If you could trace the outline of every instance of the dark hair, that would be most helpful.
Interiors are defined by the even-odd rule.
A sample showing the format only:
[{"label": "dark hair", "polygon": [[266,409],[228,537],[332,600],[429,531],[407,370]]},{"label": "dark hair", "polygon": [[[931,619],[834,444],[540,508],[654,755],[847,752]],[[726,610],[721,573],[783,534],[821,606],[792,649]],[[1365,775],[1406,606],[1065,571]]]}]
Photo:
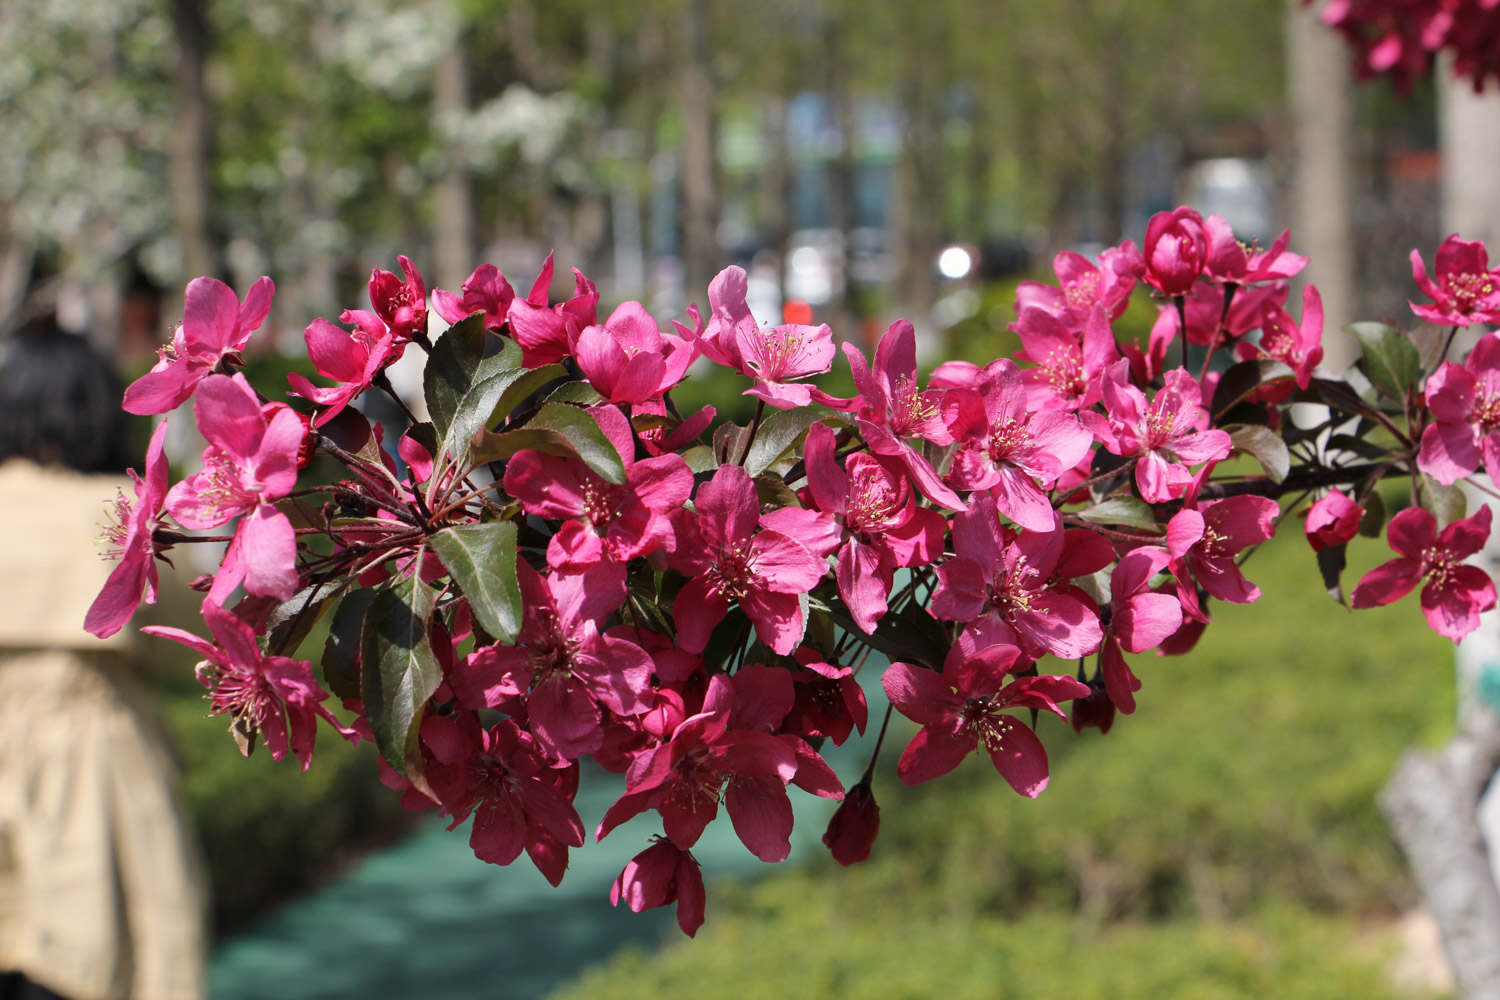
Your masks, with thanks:
[{"label": "dark hair", "polygon": [[81,472],[121,472],[131,461],[127,447],[125,418],[120,408],[123,387],[111,364],[82,337],[65,333],[50,318],[33,321],[0,342],[0,461],[20,456],[45,465],[59,465]]}]

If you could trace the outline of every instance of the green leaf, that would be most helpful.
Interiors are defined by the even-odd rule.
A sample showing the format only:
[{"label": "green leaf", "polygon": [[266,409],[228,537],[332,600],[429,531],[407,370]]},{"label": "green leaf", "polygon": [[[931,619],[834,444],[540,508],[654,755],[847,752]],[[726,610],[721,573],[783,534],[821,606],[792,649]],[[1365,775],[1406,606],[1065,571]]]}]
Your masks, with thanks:
[{"label": "green leaf", "polygon": [[1346,565],[1345,544],[1325,548],[1317,552],[1316,559],[1325,587],[1332,598],[1341,605],[1345,603],[1341,585],[1341,575]]},{"label": "green leaf", "polygon": [[476,523],[445,528],[432,536],[429,542],[468,600],[473,615],[490,635],[506,644],[514,643],[520,627],[522,612],[522,600],[516,572],[516,525],[508,520],[488,523]]},{"label": "green leaf", "polygon": [[504,341],[502,350],[487,354],[487,348],[500,340],[484,328],[481,315],[475,314],[450,327],[435,343],[424,370],[424,393],[430,417],[440,439],[446,439],[448,430],[465,397],[473,387],[499,372],[521,368],[520,349],[511,341]]},{"label": "green leaf", "polygon": [[713,451],[708,446],[696,445],[681,452],[682,456],[689,468],[695,475],[714,471],[718,466]]},{"label": "green leaf", "polygon": [[1234,449],[1254,456],[1272,481],[1278,483],[1283,482],[1290,470],[1291,457],[1286,445],[1279,435],[1265,426],[1244,425],[1229,432]]},{"label": "green leaf", "polygon": [[484,426],[491,429],[502,420],[508,417],[528,398],[556,380],[568,378],[567,368],[559,364],[550,364],[533,369],[525,370],[523,374],[509,384],[500,398],[489,414]]},{"label": "green leaf", "polygon": [[800,508],[802,505],[795,493],[782,478],[772,475],[756,476],[752,481],[759,501],[763,509],[768,505],[778,508]]},{"label": "green leaf", "polygon": [[363,624],[368,610],[376,596],[376,590],[360,588],[348,594],[339,604],[333,616],[322,659],[324,680],[335,696],[341,699],[357,699],[362,697],[359,666]]},{"label": "green leaf", "polygon": [[410,765],[419,771],[418,733],[426,702],[442,681],[442,670],[429,641],[429,625],[433,611],[433,594],[426,584],[407,579],[376,595],[364,617],[361,641],[361,693],[365,711],[383,758],[399,773],[406,775]]},{"label": "green leaf", "polygon": [[473,384],[459,398],[442,441],[442,453],[450,456],[455,465],[462,467],[468,462],[470,441],[476,432],[488,426],[492,412],[497,409],[508,388],[527,373],[524,369],[512,368],[495,373]]},{"label": "green leaf", "polygon": [[1366,497],[1363,511],[1358,528],[1359,535],[1370,538],[1379,538],[1383,532],[1387,517],[1385,505],[1379,490],[1371,490]]},{"label": "green leaf", "polygon": [[737,464],[741,455],[745,453],[745,446],[749,433],[749,428],[727,422],[716,427],[712,441],[713,452],[717,465],[730,464]]},{"label": "green leaf", "polygon": [[896,660],[924,665],[936,670],[941,670],[951,644],[943,625],[925,611],[910,605],[904,606],[900,612],[888,613],[879,620],[874,634],[868,635],[855,623],[840,600],[829,607],[829,614],[839,626],[868,645]]},{"label": "green leaf", "polygon": [[821,407],[808,406],[785,410],[778,410],[762,421],[745,462],[746,472],[753,478],[773,465],[779,457],[796,443],[806,432],[810,425],[820,419],[825,412]]},{"label": "green leaf", "polygon": [[1462,490],[1456,485],[1444,486],[1426,474],[1422,474],[1419,487],[1421,507],[1432,513],[1437,519],[1440,528],[1466,516],[1467,500]]},{"label": "green leaf", "polygon": [[376,466],[382,462],[378,443],[375,439],[368,418],[351,407],[347,407],[319,429],[336,447]]},{"label": "green leaf", "polygon": [[618,484],[625,483],[625,467],[622,457],[591,415],[578,407],[549,402],[520,428],[497,433],[481,430],[474,435],[471,446],[471,460],[478,463],[501,460],[525,449],[532,449],[563,457],[576,457],[607,482]]},{"label": "green leaf", "polygon": [[1210,408],[1216,424],[1221,423],[1223,416],[1263,384],[1292,376],[1292,369],[1280,362],[1262,359],[1237,362],[1224,371],[1217,385]]},{"label": "green leaf", "polygon": [[547,403],[568,403],[586,406],[593,406],[603,399],[592,385],[585,381],[572,381],[564,384],[547,396]]},{"label": "green leaf", "polygon": [[1395,327],[1376,322],[1356,322],[1344,328],[1359,341],[1363,352],[1362,369],[1376,388],[1397,401],[1403,401],[1414,387],[1421,373],[1421,362],[1418,350],[1408,337]]},{"label": "green leaf", "polygon": [[1122,525],[1139,528],[1154,532],[1160,531],[1151,506],[1144,501],[1134,497],[1116,497],[1104,501],[1080,512],[1076,515],[1093,523]]},{"label": "green leaf", "polygon": [[266,649],[281,655],[292,656],[316,625],[331,602],[337,598],[342,588],[324,584],[307,587],[273,609],[268,617]]}]

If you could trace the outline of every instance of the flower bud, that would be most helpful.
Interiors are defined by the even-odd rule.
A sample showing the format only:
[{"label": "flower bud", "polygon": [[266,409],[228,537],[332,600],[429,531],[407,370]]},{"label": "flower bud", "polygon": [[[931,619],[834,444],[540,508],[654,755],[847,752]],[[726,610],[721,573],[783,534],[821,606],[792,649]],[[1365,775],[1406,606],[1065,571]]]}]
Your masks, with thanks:
[{"label": "flower bud", "polygon": [[1305,528],[1307,540],[1315,552],[1347,543],[1356,535],[1363,511],[1357,504],[1336,488],[1312,505],[1308,513]]},{"label": "flower bud", "polygon": [[1115,716],[1116,708],[1103,687],[1090,684],[1091,690],[1087,697],[1074,700],[1071,705],[1070,722],[1075,731],[1080,734],[1084,728],[1092,726],[1099,729],[1102,735],[1107,733],[1112,726]]},{"label": "flower bud", "polygon": [[849,789],[843,801],[834,814],[822,839],[836,861],[846,867],[867,859],[879,828],[879,807],[872,793],[869,780],[861,781]]},{"label": "flower bud", "polygon": [[1144,250],[1146,265],[1145,281],[1163,294],[1170,296],[1185,295],[1192,287],[1204,270],[1208,254],[1208,238],[1202,218],[1194,209],[1181,207],[1171,212],[1161,212],[1149,219]]}]

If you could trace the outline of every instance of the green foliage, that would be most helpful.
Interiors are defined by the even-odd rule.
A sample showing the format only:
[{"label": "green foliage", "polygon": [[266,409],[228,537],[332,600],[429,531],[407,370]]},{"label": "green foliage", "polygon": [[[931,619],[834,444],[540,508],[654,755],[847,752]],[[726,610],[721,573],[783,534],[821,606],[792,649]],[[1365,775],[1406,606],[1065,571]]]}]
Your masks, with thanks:
[{"label": "green foliage", "polygon": [[[398,773],[407,774],[409,766],[420,761],[417,736],[426,702],[442,681],[442,671],[428,637],[433,608],[433,594],[424,582],[408,579],[378,593],[365,616],[361,644],[361,691],[364,706],[382,756]],[[419,548],[416,562],[419,566],[424,555]]]},{"label": "green foliage", "polygon": [[1346,327],[1346,331],[1353,334],[1361,346],[1362,352],[1361,367],[1374,386],[1397,402],[1403,402],[1414,388],[1422,370],[1419,352],[1408,336],[1400,330],[1385,324],[1373,322],[1357,322]]},{"label": "green foliage", "polygon": [[702,1000],[864,997],[994,1000],[1067,997],[1071,1000],[1262,1000],[1322,1000],[1330,996],[1391,997],[1373,962],[1348,955],[1349,935],[1335,922],[1284,909],[1221,925],[1176,921],[1152,926],[1126,925],[1090,932],[1063,915],[1035,913],[1015,922],[987,916],[935,923],[914,918],[898,896],[872,907],[796,875],[733,895],[732,913],[717,912],[710,899],[709,939],[675,944],[660,956],[632,950],[553,997],[557,1000],[606,996],[620,1000],[692,996]]},{"label": "green foliage", "polygon": [[[1317,997],[1382,995],[1372,957],[1351,959],[1352,914],[1380,913],[1415,900],[1414,890],[1373,800],[1404,748],[1441,739],[1452,718],[1451,646],[1426,630],[1411,600],[1351,618],[1323,592],[1314,556],[1290,524],[1286,534],[1245,565],[1266,596],[1253,607],[1213,607],[1215,625],[1194,652],[1182,658],[1133,657],[1140,709],[1103,737],[1044,719],[1040,728],[1051,754],[1052,784],[1036,802],[1017,798],[978,755],[947,779],[910,789],[896,784],[893,762],[913,729],[894,727],[875,783],[884,825],[870,862],[843,871],[827,860],[746,891],[711,890],[708,922],[695,943],[676,944],[662,956],[627,956],[586,977],[569,996],[676,996],[683,984],[733,983],[734,996]],[[1368,541],[1350,545],[1351,571],[1360,575],[1389,554]]]},{"label": "green foliage", "polygon": [[520,451],[530,449],[562,457],[576,457],[607,482],[621,484],[625,482],[625,469],[621,455],[593,418],[579,408],[566,404],[548,402],[520,428],[496,433],[481,430],[474,435],[471,454],[476,464],[510,457]]},{"label": "green foliage", "polygon": [[448,527],[432,536],[431,545],[466,597],[475,618],[490,636],[500,642],[513,643],[521,628],[522,600],[516,573],[516,524],[507,520]]}]

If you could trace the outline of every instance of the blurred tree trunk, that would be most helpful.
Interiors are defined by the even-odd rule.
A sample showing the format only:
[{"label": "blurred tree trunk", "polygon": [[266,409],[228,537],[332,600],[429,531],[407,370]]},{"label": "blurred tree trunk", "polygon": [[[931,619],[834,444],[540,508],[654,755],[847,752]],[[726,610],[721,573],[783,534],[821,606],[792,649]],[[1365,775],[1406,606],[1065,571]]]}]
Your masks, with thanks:
[{"label": "blurred tree trunk", "polygon": [[1477,803],[1500,763],[1500,728],[1491,712],[1471,713],[1457,735],[1438,752],[1408,751],[1381,794],[1380,805],[1410,863],[1424,897],[1440,927],[1449,962],[1465,1000],[1500,1000],[1500,901],[1477,816]]},{"label": "blurred tree trunk", "polygon": [[1342,329],[1353,320],[1353,260],[1350,177],[1351,117],[1349,56],[1341,38],[1318,22],[1317,11],[1290,0],[1286,21],[1288,89],[1291,120],[1292,212],[1296,250],[1313,259],[1325,314],[1324,367],[1339,372],[1357,357],[1353,341]]},{"label": "blurred tree trunk", "polygon": [[904,142],[898,167],[897,194],[899,211],[893,211],[893,217],[899,219],[897,255],[900,293],[906,310],[924,316],[933,304],[936,288],[932,265],[938,246],[946,197],[943,119],[944,52],[947,41],[946,23],[933,11],[917,5],[902,5],[900,29],[904,40],[905,61],[898,91],[904,126]]},{"label": "blurred tree trunk", "polygon": [[777,278],[781,298],[784,305],[789,278],[793,182],[793,168],[788,129],[789,93],[790,86],[789,75],[784,69],[779,75],[776,96],[765,105],[763,125],[765,142],[769,160],[764,177],[765,220],[768,246],[776,258],[778,271]]},{"label": "blurred tree trunk", "polygon": [[6,330],[19,319],[23,303],[28,291],[35,252],[35,248],[30,241],[9,232],[6,218],[10,213],[10,207],[0,205],[0,331]]},{"label": "blurred tree trunk", "polygon": [[[1126,185],[1129,171],[1125,115],[1125,100],[1102,101],[1103,144],[1099,175],[1101,219],[1098,239],[1105,244],[1116,244],[1122,239],[1126,206]],[[1102,58],[1107,91],[1124,95],[1125,87],[1123,62],[1119,48],[1105,47]]]},{"label": "blurred tree trunk", "polygon": [[173,221],[181,247],[184,278],[215,274],[215,257],[208,237],[208,203],[209,107],[204,82],[204,70],[209,42],[206,3],[201,0],[172,0],[172,16],[178,51],[175,82],[176,112],[171,144],[169,165]]},{"label": "blurred tree trunk", "polygon": [[846,7],[835,4],[833,15],[825,20],[824,42],[828,92],[833,120],[839,136],[839,149],[830,171],[830,197],[831,220],[839,235],[842,249],[842,281],[835,286],[834,298],[830,303],[830,320],[835,330],[846,336],[854,335],[854,306],[858,298],[853,271],[855,216],[855,153],[856,131],[849,50],[847,36],[850,29],[845,20]]},{"label": "blurred tree trunk", "polygon": [[443,127],[445,122],[459,121],[468,112],[468,74],[461,30],[456,35],[446,56],[438,61],[433,82],[433,107],[441,135],[446,135],[446,169],[435,187],[435,229],[433,253],[437,286],[456,290],[470,274],[475,264],[474,210],[469,166],[461,144],[452,140],[457,131]]},{"label": "blurred tree trunk", "polygon": [[685,0],[679,21],[678,84],[683,127],[680,168],[682,198],[683,270],[689,300],[704,294],[709,282],[719,269],[721,253],[717,244],[718,205],[715,90],[708,36],[711,13],[710,0]]}]

